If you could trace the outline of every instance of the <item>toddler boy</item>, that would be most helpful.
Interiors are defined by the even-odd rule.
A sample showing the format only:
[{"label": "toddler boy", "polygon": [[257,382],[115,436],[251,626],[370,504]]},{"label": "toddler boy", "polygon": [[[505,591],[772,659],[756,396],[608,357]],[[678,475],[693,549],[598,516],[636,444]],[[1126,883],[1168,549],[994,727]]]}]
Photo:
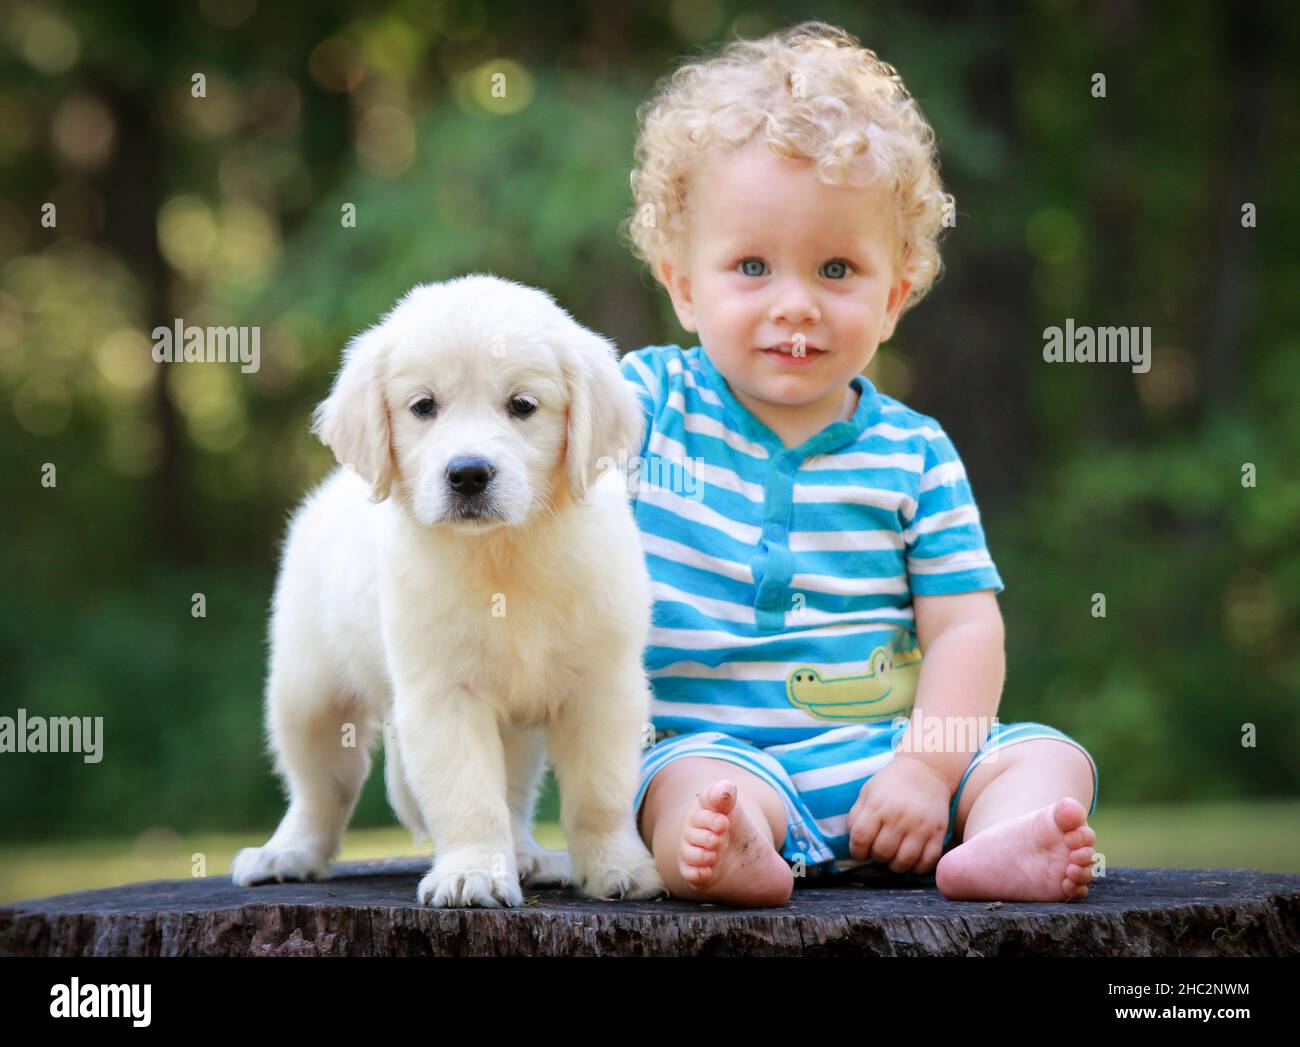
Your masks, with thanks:
[{"label": "toddler boy", "polygon": [[942,190],[931,129],[894,70],[840,29],[809,22],[759,40],[733,42],[715,58],[678,68],[642,109],[628,236],[669,294],[683,329],[699,334],[696,347],[652,346],[625,355],[621,369],[643,394],[646,428],[635,508],[656,599],[647,658],[657,742],[646,751],[637,798],[638,826],[670,891],[678,897],[748,906],[785,904],[797,869],[883,862],[896,872],[930,873],[947,898],[1060,901],[1085,897],[1092,876],[1097,770],[1085,748],[1050,726],[995,720],[1004,679],[1003,627],[995,594],[1003,589],[961,460],[938,422],[877,391],[862,373],[905,310],[923,298],[939,271],[938,237],[951,197]]}]

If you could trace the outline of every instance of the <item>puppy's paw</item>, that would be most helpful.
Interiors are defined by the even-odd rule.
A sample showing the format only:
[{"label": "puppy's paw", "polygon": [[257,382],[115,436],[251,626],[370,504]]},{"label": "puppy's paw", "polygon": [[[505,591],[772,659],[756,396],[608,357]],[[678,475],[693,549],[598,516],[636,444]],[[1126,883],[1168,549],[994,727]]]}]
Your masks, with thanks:
[{"label": "puppy's paw", "polygon": [[237,853],[232,863],[231,878],[234,885],[246,887],[261,883],[328,879],[331,875],[330,862],[304,848],[273,848],[265,846],[256,848],[245,848]]},{"label": "puppy's paw", "polygon": [[517,907],[523,905],[523,896],[516,869],[505,867],[505,863],[479,860],[472,856],[460,858],[453,854],[436,860],[432,869],[422,879],[417,889],[417,900],[423,905],[434,907]]},{"label": "puppy's paw", "polygon": [[593,856],[583,864],[586,873],[582,878],[581,892],[588,897],[601,900],[629,900],[667,897],[669,892],[658,872],[653,858],[638,840],[633,843],[603,849],[606,858]]},{"label": "puppy's paw", "polygon": [[541,887],[545,886],[564,887],[573,886],[576,882],[569,853],[563,850],[549,850],[538,847],[516,850],[516,862],[521,883],[529,887]]}]

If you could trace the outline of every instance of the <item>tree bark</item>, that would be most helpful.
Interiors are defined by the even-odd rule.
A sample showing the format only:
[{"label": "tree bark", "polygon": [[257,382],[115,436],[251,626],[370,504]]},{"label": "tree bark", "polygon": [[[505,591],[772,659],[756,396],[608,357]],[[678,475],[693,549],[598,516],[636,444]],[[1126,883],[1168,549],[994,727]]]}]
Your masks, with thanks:
[{"label": "tree bark", "polygon": [[775,909],[734,909],[679,901],[605,902],[588,900],[571,891],[525,891],[527,906],[517,909],[429,909],[415,903],[416,886],[429,865],[421,859],[342,863],[325,882],[235,888],[226,877],[144,883],[0,907],[0,955],[45,956],[319,955],[378,956],[547,955],[561,956],[706,955],[901,956],[1087,955],[1196,956],[1300,955],[1300,876],[1243,870],[1113,869],[1094,883],[1086,900],[1067,903],[947,902],[933,886],[933,877],[899,877],[871,867],[833,882],[799,879],[790,903]]}]

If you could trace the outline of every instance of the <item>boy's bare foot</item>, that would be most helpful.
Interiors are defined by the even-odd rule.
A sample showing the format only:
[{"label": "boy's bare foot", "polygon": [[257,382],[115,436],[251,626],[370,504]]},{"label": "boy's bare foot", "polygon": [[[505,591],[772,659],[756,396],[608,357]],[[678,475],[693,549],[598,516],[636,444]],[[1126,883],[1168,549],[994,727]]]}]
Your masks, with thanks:
[{"label": "boy's bare foot", "polygon": [[991,825],[940,858],[935,871],[936,884],[943,895],[950,900],[1065,901],[1086,897],[1093,875],[1091,866],[1096,833],[1086,822],[1086,812],[1079,801],[1066,796],[1054,804]]},{"label": "boy's bare foot", "polygon": [[678,869],[683,879],[708,900],[739,906],[780,906],[788,901],[793,889],[793,874],[789,866],[773,847],[772,840],[754,826],[739,803],[737,786],[729,779],[721,779],[699,794],[683,820]]}]

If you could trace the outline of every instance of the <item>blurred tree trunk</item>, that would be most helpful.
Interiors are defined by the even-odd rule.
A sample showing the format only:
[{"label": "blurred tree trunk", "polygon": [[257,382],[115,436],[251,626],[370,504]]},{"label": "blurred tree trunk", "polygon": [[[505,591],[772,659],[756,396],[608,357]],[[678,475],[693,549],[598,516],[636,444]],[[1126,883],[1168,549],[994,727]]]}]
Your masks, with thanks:
[{"label": "blurred tree trunk", "polygon": [[[1261,147],[1269,110],[1271,69],[1270,36],[1259,4],[1232,4],[1222,7],[1225,68],[1221,81],[1231,95],[1220,146],[1213,154],[1220,161],[1211,174],[1208,265],[1201,317],[1195,330],[1200,332],[1199,408],[1203,414],[1236,399],[1240,383],[1241,357],[1249,350],[1247,304],[1249,264],[1257,231],[1242,226],[1242,204],[1259,202]],[[1270,215],[1257,216],[1257,220],[1270,221]]]},{"label": "blurred tree trunk", "polygon": [[1027,195],[1021,160],[1023,137],[1016,105],[1022,13],[997,14],[940,3],[933,13],[975,24],[996,17],[1000,27],[993,46],[980,53],[965,72],[974,113],[1003,145],[1002,178],[997,184],[966,186],[944,179],[957,201],[957,225],[944,240],[945,274],[932,292],[933,296],[905,318],[900,328],[912,359],[915,384],[908,398],[909,405],[940,420],[968,467],[976,497],[982,509],[1015,501],[1031,483],[1037,448],[1031,402],[1032,381],[1040,359],[1031,288],[1031,266],[1021,237],[1006,239],[985,233],[997,208],[1020,208]]},{"label": "blurred tree trunk", "polygon": [[[1106,97],[1093,99],[1088,79],[1079,83],[1079,105],[1104,106],[1097,143],[1079,143],[1081,164],[1092,154],[1087,191],[1092,202],[1089,223],[1096,234],[1091,237],[1095,252],[1090,292],[1086,298],[1096,312],[1086,317],[1074,317],[1076,324],[1094,326],[1153,326],[1157,318],[1143,311],[1133,292],[1136,265],[1135,232],[1141,219],[1141,170],[1134,158],[1134,129],[1137,106],[1133,96],[1145,88],[1133,74],[1142,68],[1140,41],[1143,33],[1143,11],[1129,0],[1110,0],[1096,8],[1100,34],[1097,72],[1106,75]],[[1096,396],[1091,413],[1092,435],[1107,443],[1124,443],[1141,439],[1147,424],[1131,367],[1120,363],[1085,368],[1078,377]],[[1153,350],[1152,367],[1159,366],[1157,355]]]},{"label": "blurred tree trunk", "polygon": [[[161,182],[166,153],[155,122],[154,96],[123,89],[112,83],[101,82],[97,88],[112,110],[119,137],[112,164],[101,181],[107,209],[103,240],[116,256],[128,264],[139,281],[143,297],[143,316],[146,335],[157,325],[173,325],[167,290],[168,270],[157,241],[157,216],[164,201]],[[155,364],[151,398],[161,443],[161,458],[149,485],[156,554],[174,562],[194,561],[198,556],[199,544],[188,509],[185,479],[185,445],[182,422],[168,388],[169,364]]]}]

